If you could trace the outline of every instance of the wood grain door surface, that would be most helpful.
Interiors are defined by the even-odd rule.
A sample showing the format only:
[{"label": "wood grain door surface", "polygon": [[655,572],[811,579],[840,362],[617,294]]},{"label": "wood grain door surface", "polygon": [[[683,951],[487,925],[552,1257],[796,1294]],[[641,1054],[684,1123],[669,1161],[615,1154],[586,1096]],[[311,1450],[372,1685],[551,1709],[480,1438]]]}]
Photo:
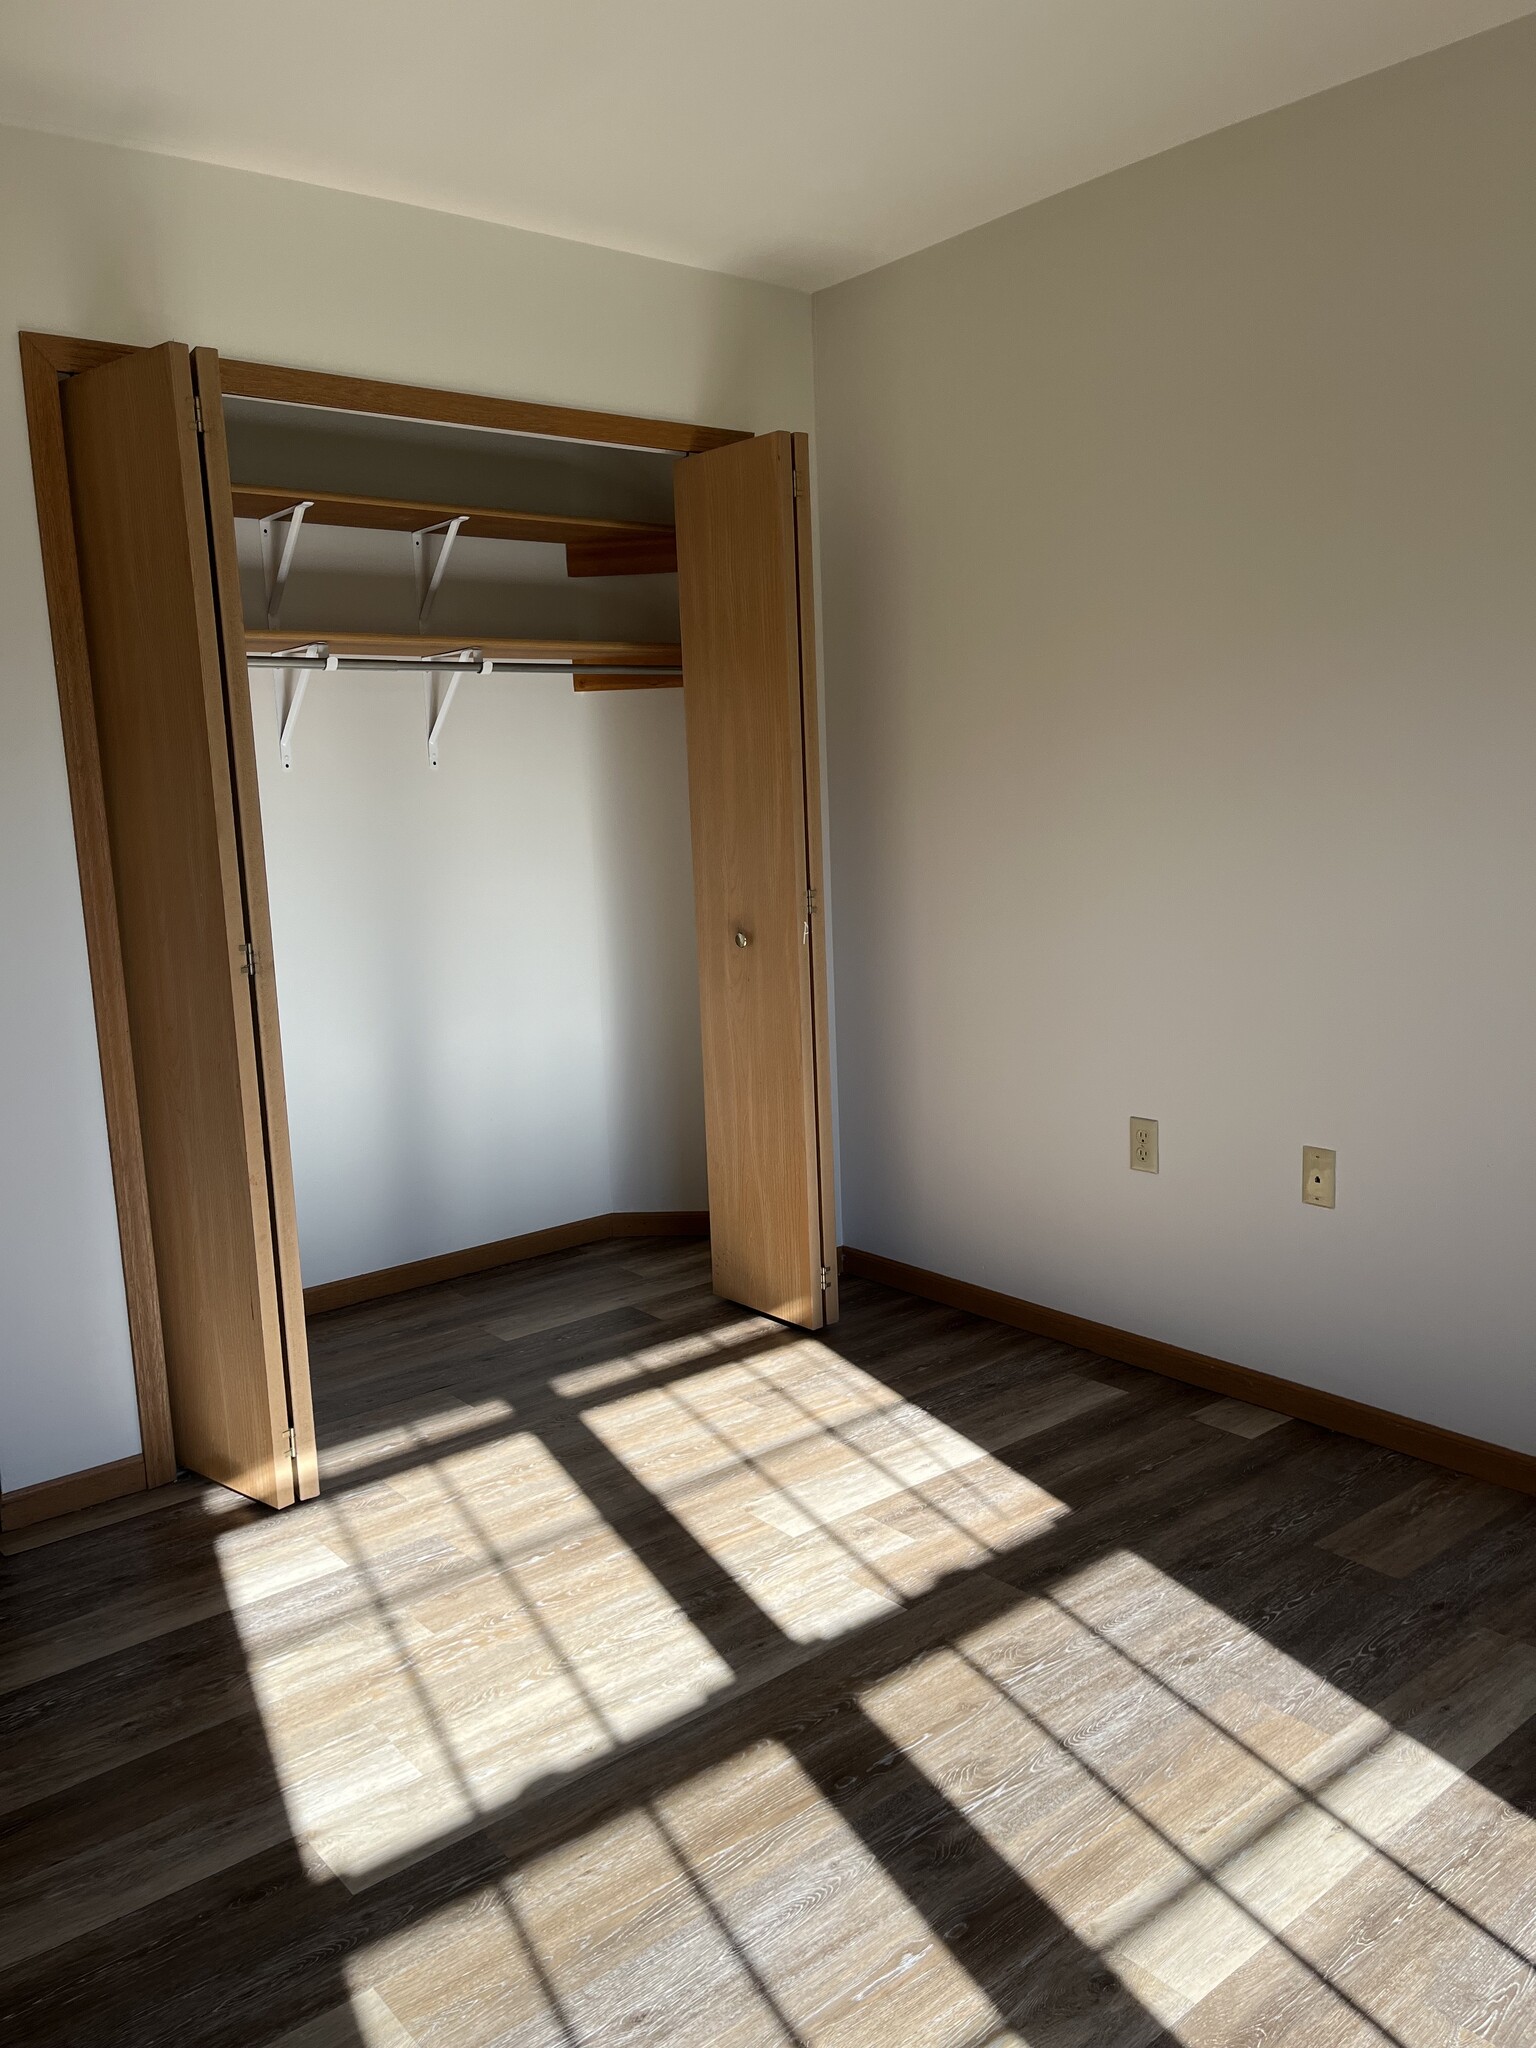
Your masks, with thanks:
[{"label": "wood grain door surface", "polygon": [[808,524],[797,520],[795,436],[772,433],[679,462],[674,476],[714,1286],[721,1296],[810,1329],[836,1314],[830,1231],[831,1157],[826,1103],[825,970],[820,918],[820,802],[810,610]]},{"label": "wood grain door surface", "polygon": [[[234,537],[229,507],[206,497],[190,351],[167,343],[73,375],[63,389],[72,500],[165,1339],[167,1373],[177,1454],[183,1465],[277,1507],[296,1495],[288,1429],[305,1435],[313,1475],[302,1317],[286,1332],[267,1144],[276,1111],[263,1075],[246,942],[270,975],[263,881],[253,910],[241,845],[242,823],[259,867],[259,818],[238,808],[230,711],[246,701],[243,665],[228,689],[209,513],[229,524],[221,622],[239,659],[239,608],[227,578]],[[290,1412],[290,1376],[302,1382],[296,1414]]]},{"label": "wood grain door surface", "polygon": [[252,945],[250,988],[255,1011],[256,1043],[280,1317],[293,1443],[294,1481],[299,1498],[311,1498],[320,1491],[292,1165],[251,696],[245,647],[236,534],[218,355],[213,349],[195,348],[191,356],[203,427],[201,439],[208,527],[218,612],[235,817],[240,850],[246,926]]}]

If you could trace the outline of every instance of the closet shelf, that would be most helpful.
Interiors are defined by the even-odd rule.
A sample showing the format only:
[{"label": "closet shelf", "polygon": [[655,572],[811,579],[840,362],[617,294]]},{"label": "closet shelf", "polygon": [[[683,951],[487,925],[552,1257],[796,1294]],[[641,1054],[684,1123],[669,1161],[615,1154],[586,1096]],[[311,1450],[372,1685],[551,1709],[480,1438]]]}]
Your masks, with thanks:
[{"label": "closet shelf", "polygon": [[564,544],[569,576],[676,572],[675,532],[671,526],[642,522],[461,506],[349,494],[282,490],[238,485],[231,491],[236,518],[270,519],[303,502],[309,524],[416,533],[461,519],[460,533],[468,537]]},{"label": "closet shelf", "polygon": [[[443,671],[481,661],[536,671],[569,667],[577,691],[677,687],[682,683],[681,646],[673,643],[480,637],[472,642],[450,643],[420,635],[347,631],[326,633],[247,627],[244,634],[246,653],[264,666],[320,667],[329,659],[360,666],[396,664]],[[295,657],[290,665],[280,662],[283,655]]]},{"label": "closet shelf", "polygon": [[669,668],[681,667],[680,644],[616,640],[530,639],[485,636],[455,641],[436,635],[350,631],[325,631],[288,627],[278,629],[246,627],[244,637],[249,651],[274,654],[318,643],[331,653],[411,660],[453,654],[471,646],[487,659],[539,661],[583,667],[611,666]]}]

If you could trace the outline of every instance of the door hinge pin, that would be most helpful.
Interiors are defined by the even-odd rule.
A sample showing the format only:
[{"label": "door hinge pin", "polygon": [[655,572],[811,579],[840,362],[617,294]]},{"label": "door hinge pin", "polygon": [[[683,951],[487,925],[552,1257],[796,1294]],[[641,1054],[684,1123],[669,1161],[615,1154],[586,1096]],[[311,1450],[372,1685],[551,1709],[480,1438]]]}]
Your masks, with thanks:
[{"label": "door hinge pin", "polygon": [[204,418],[200,394],[194,393],[194,414],[196,431],[200,435],[204,433]]},{"label": "door hinge pin", "polygon": [[296,1431],[294,1427],[290,1427],[287,1432],[287,1446],[290,1459],[297,1461]]},{"label": "door hinge pin", "polygon": [[256,950],[252,942],[248,941],[241,946],[241,972],[248,977],[254,978],[257,971],[257,963]]}]

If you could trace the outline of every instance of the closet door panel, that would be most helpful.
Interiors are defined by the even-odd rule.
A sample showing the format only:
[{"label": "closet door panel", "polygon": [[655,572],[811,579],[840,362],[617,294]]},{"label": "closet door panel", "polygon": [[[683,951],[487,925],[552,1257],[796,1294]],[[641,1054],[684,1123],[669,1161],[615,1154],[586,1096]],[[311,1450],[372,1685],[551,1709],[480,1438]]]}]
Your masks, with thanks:
[{"label": "closet door panel", "polygon": [[243,955],[246,935],[216,610],[188,350],[169,343],[73,376],[63,390],[70,483],[165,1339],[176,1454],[184,1465],[277,1507],[293,1499],[288,1414],[253,1014]]},{"label": "closet door panel", "polygon": [[816,653],[812,526],[810,509],[808,436],[799,433],[791,437],[795,475],[804,481],[794,496],[796,555],[799,602],[801,697],[808,871],[817,909],[808,919],[808,942],[811,952],[813,1044],[816,1062],[815,1073],[822,1256],[828,1277],[823,1292],[825,1322],[838,1318],[837,1228],[831,1092],[829,978],[825,915],[822,909],[825,880],[819,698]]},{"label": "closet door panel", "polygon": [[809,832],[806,700],[792,436],[775,433],[680,462],[674,476],[698,952],[713,1272],[720,1295],[810,1329],[822,1326],[828,1311],[820,1276],[834,1262],[822,1222],[822,1130],[817,1091],[826,1067],[817,1032],[817,957],[807,891],[821,887]]},{"label": "closet door panel", "polygon": [[300,1499],[316,1496],[319,1486],[297,1225],[249,675],[246,661],[237,548],[218,356],[212,349],[193,350],[193,373],[204,425],[202,448],[209,532],[226,698],[226,713],[246,925],[254,955],[251,988],[256,1014],[256,1046],[282,1334],[294,1444],[295,1484]]}]

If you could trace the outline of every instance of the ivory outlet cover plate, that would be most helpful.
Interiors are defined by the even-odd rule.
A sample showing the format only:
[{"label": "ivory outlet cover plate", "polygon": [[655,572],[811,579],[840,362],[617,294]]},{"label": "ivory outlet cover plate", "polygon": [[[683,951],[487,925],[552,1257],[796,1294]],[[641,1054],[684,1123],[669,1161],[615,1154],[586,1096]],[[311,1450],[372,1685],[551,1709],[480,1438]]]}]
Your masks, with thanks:
[{"label": "ivory outlet cover plate", "polygon": [[1333,1209],[1335,1205],[1336,1152],[1329,1148],[1304,1147],[1302,1198],[1305,1204]]},{"label": "ivory outlet cover plate", "polygon": [[1158,1156],[1158,1125],[1157,1120],[1133,1117],[1130,1121],[1130,1165],[1133,1170],[1155,1174],[1159,1171]]}]

